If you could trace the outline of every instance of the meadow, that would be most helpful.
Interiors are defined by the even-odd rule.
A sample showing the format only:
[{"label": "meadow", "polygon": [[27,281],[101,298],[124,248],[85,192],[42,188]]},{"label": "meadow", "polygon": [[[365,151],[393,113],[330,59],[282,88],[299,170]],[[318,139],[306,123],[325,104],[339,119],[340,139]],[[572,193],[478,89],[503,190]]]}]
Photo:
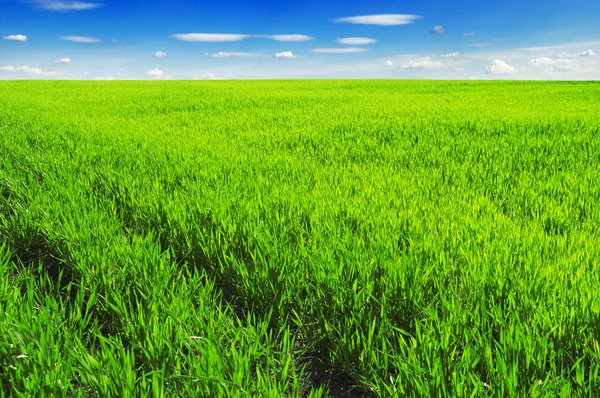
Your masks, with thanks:
[{"label": "meadow", "polygon": [[423,396],[484,397],[592,397],[600,394],[600,82],[359,81],[75,82],[0,82],[0,393],[4,396],[234,397]]}]

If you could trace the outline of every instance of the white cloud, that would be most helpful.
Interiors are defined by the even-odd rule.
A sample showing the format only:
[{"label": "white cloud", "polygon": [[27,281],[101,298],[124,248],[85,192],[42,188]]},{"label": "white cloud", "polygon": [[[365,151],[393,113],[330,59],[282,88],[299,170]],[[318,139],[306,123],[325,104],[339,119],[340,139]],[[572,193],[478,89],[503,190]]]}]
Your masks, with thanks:
[{"label": "white cloud", "polygon": [[168,56],[166,55],[168,54],[162,51],[157,51],[154,55],[154,57],[160,58]]},{"label": "white cloud", "polygon": [[555,46],[545,46],[533,47],[519,48],[520,51],[535,52],[547,51],[560,49],[566,47],[563,45],[559,45]]},{"label": "white cloud", "polygon": [[458,52],[454,52],[452,53],[444,54],[439,57],[446,58],[452,58],[459,57],[459,53]]},{"label": "white cloud", "polygon": [[147,72],[146,74],[151,77],[157,79],[162,78],[164,75],[164,71],[161,70],[157,68],[156,68]]},{"label": "white cloud", "polygon": [[210,56],[210,57],[215,58],[229,58],[235,55],[231,54],[233,53],[227,52],[218,52],[220,53],[215,53],[211,55]]},{"label": "white cloud", "polygon": [[517,49],[521,51],[532,52],[538,52],[558,50],[565,50],[569,49],[573,51],[577,51],[575,49],[584,47],[595,46],[600,45],[600,41],[589,41],[585,42],[581,42],[563,44],[548,46],[531,47],[521,48]]},{"label": "white cloud", "polygon": [[475,44],[471,44],[470,47],[483,48],[495,46],[494,45],[493,43],[477,43]]},{"label": "white cloud", "polygon": [[296,58],[292,51],[286,51],[278,53],[275,54],[275,58],[285,58],[292,59]]},{"label": "white cloud", "polygon": [[339,22],[346,23],[370,25],[389,26],[401,25],[410,24],[421,17],[416,15],[404,14],[379,14],[377,15],[368,15],[348,17],[339,18],[334,20],[334,22]]},{"label": "white cloud", "polygon": [[454,68],[454,71],[459,72],[463,72],[465,69],[461,67],[457,68]]},{"label": "white cloud", "polygon": [[214,54],[207,53],[204,55],[214,58],[223,58],[242,57],[246,57],[261,56],[258,54],[243,52],[219,52],[217,53],[212,53]]},{"label": "white cloud", "polygon": [[[221,77],[225,79],[293,79],[316,78],[341,79],[363,78],[420,78],[449,79],[469,79],[471,75],[484,79],[578,79],[597,80],[600,72],[600,57],[575,58],[573,61],[584,66],[579,70],[571,72],[545,72],[550,66],[535,68],[527,65],[527,61],[537,56],[512,50],[490,51],[480,52],[481,57],[472,57],[468,54],[461,53],[462,58],[439,58],[439,54],[390,54],[383,58],[371,57],[371,53],[355,54],[315,54],[301,58],[300,48],[296,49],[285,44],[279,43],[279,50],[261,54],[267,62],[231,62],[254,60],[263,58],[231,58],[229,63],[226,59],[205,59],[205,67],[180,65],[177,70],[173,70],[175,79],[216,79]],[[486,74],[484,69],[496,58],[516,67],[516,73],[504,75]],[[164,81],[171,70],[161,63],[160,66],[151,64],[137,76],[132,69],[126,76],[130,78],[140,77],[155,81],[144,73],[150,69],[164,69],[164,76],[156,81]],[[113,67],[102,72],[89,69],[93,74],[87,78],[91,78],[97,75],[113,75],[117,80],[125,78],[115,74],[118,68],[127,65],[114,62]],[[424,66],[433,67],[422,60],[426,55],[430,55],[429,62],[438,61],[445,64],[446,68],[420,69],[408,67]],[[292,50],[299,58],[287,60],[273,58],[276,52]],[[16,77],[10,72],[0,72],[0,75],[8,75],[12,78]],[[382,65],[389,60],[394,64],[388,67]],[[81,69],[78,78],[86,78],[82,73],[85,69]],[[401,69],[402,62],[413,61]],[[0,66],[7,64],[18,66],[7,61]],[[320,46],[309,46],[307,50]],[[454,69],[464,67],[464,71]],[[47,78],[41,75],[36,78]],[[579,48],[579,52],[587,48]],[[342,48],[346,46],[331,46]]]},{"label": "white cloud", "polygon": [[240,41],[251,37],[250,35],[240,34],[218,34],[196,33],[189,33],[185,34],[175,34],[170,37],[183,41],[190,42],[229,42]]},{"label": "white cloud", "polygon": [[43,76],[54,77],[63,75],[63,73],[62,72],[58,72],[53,70],[46,70],[48,71],[44,71],[41,73]]},{"label": "white cloud", "polygon": [[239,41],[254,37],[269,39],[282,42],[301,42],[313,40],[313,37],[305,35],[297,34],[271,35],[260,35],[238,34],[220,34],[198,33],[188,33],[186,34],[177,34],[170,36],[173,38],[184,41],[193,42],[230,42]]},{"label": "white cloud", "polygon": [[203,74],[199,77],[194,77],[193,80],[223,80],[223,77],[218,76],[213,73],[206,73],[208,74]]},{"label": "white cloud", "polygon": [[442,35],[447,33],[447,30],[441,25],[437,25],[430,29],[429,31],[431,34]]},{"label": "white cloud", "polygon": [[55,63],[67,64],[71,63],[71,59],[69,58],[62,58],[57,60],[56,59]]},{"label": "white cloud", "polygon": [[377,40],[371,38],[359,37],[349,37],[347,38],[339,38],[337,39],[337,43],[344,45],[366,45],[370,44],[377,43]]},{"label": "white cloud", "polygon": [[64,40],[80,43],[97,43],[102,41],[99,39],[89,37],[81,36],[61,36],[60,38]]},{"label": "white cloud", "polygon": [[497,75],[506,74],[511,74],[516,72],[516,68],[512,66],[501,60],[494,60],[492,63],[485,68],[485,72],[488,74],[493,74]]},{"label": "white cloud", "polygon": [[347,47],[345,48],[319,48],[313,49],[310,51],[317,53],[343,54],[346,53],[358,53],[370,51],[368,49],[353,47]]},{"label": "white cloud", "polygon": [[592,49],[584,51],[577,55],[580,57],[584,57],[595,56],[598,54],[593,51],[594,50],[590,50]]},{"label": "white cloud", "polygon": [[530,66],[537,67],[550,67],[545,70],[551,73],[556,71],[563,72],[586,72],[593,71],[596,66],[595,61],[585,61],[573,57],[569,58],[555,58],[541,57],[530,60],[526,63]]},{"label": "white cloud", "polygon": [[578,53],[562,53],[557,57],[562,58],[570,58],[587,57],[596,56],[597,54],[591,49]]},{"label": "white cloud", "polygon": [[466,32],[461,35],[467,37],[471,36],[475,36],[477,34],[473,32]]},{"label": "white cloud", "polygon": [[555,62],[553,59],[546,57],[539,57],[541,58],[536,58],[529,61],[528,62],[529,65],[532,66],[542,66],[551,65]]},{"label": "white cloud", "polygon": [[27,42],[27,36],[21,34],[17,34],[15,35],[9,35],[3,36],[4,41],[5,40],[12,41]]},{"label": "white cloud", "polygon": [[32,68],[27,65],[23,65],[25,66],[22,66],[14,68],[15,71],[17,71],[31,74],[36,75],[42,74],[42,70],[39,68]]},{"label": "white cloud", "polygon": [[446,68],[446,65],[440,62],[432,61],[429,57],[419,59],[415,60],[411,60],[404,62],[400,65],[400,68],[405,69],[441,69]]},{"label": "white cloud", "polygon": [[78,11],[95,9],[104,6],[100,3],[95,3],[76,1],[66,1],[44,0],[34,0],[32,1],[36,6],[36,8],[41,9],[53,11]]},{"label": "white cloud", "polygon": [[46,76],[51,77],[63,75],[63,73],[55,71],[51,69],[43,70],[39,68],[32,68],[27,65],[17,67],[9,66],[0,67],[0,71],[15,72],[20,72],[30,74],[36,76]]},{"label": "white cloud", "polygon": [[[114,80],[116,79],[112,76],[98,76],[94,77],[94,80],[101,80],[103,81]],[[85,76],[89,75],[89,73],[84,73]]]},{"label": "white cloud", "polygon": [[390,67],[394,66],[394,64],[391,60],[387,60],[389,61],[384,62],[383,66]]},{"label": "white cloud", "polygon": [[287,34],[283,35],[258,35],[254,37],[260,37],[282,42],[301,42],[313,40],[314,38],[310,36],[298,34]]}]

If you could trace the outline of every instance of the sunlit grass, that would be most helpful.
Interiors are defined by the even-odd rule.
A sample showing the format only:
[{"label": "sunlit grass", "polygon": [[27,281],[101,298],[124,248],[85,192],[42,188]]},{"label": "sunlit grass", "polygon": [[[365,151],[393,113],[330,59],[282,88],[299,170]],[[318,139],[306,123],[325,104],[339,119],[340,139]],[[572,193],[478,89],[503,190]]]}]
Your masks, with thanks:
[{"label": "sunlit grass", "polygon": [[0,82],[0,375],[5,396],[327,396],[349,391],[356,396],[594,396],[600,394],[600,83],[329,81],[296,82]]}]

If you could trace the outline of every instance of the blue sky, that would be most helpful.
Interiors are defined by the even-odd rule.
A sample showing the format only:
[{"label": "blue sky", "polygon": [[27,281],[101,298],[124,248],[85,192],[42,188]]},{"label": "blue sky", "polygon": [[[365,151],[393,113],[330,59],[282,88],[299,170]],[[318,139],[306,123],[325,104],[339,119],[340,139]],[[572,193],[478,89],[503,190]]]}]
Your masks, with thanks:
[{"label": "blue sky", "polygon": [[0,0],[0,79],[194,79],[321,78],[478,79],[600,79],[600,0],[504,0],[338,1],[320,0],[284,1],[206,1],[178,0],[162,1],[140,0],[116,1]]}]

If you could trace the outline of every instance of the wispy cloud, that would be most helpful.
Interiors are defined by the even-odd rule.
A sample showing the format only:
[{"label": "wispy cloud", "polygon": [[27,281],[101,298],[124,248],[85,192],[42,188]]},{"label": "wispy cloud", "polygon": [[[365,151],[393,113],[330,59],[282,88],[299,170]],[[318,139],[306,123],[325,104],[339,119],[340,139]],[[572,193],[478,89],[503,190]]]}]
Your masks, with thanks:
[{"label": "wispy cloud", "polygon": [[3,67],[0,67],[0,71],[11,72],[19,72],[29,74],[35,76],[40,76],[53,77],[63,75],[63,73],[59,72],[49,69],[43,70],[39,68],[33,68],[27,65],[16,67],[8,65]]},{"label": "wispy cloud", "polygon": [[310,36],[299,34],[285,34],[283,35],[256,35],[253,37],[260,37],[277,41],[284,42],[303,42],[313,40],[314,38]]},{"label": "wispy cloud", "polygon": [[34,0],[29,3],[33,3],[37,9],[41,9],[45,10],[66,12],[71,11],[79,11],[90,10],[102,7],[105,4],[99,3],[88,2],[74,1],[65,1],[43,0]]},{"label": "wispy cloud", "polygon": [[5,40],[12,41],[27,42],[27,36],[21,34],[17,34],[15,35],[9,35],[3,36],[4,41]]},{"label": "wispy cloud", "polygon": [[451,53],[440,55],[440,57],[445,58],[452,58],[459,57],[459,52],[455,52]]},{"label": "wispy cloud", "polygon": [[400,68],[405,69],[441,69],[446,68],[446,65],[440,62],[432,61],[429,57],[419,59],[415,60],[411,60],[404,62],[400,65]]},{"label": "wispy cloud", "polygon": [[539,57],[528,61],[528,65],[533,66],[542,66],[555,65],[559,64],[563,65],[571,63],[572,61],[565,59],[553,59],[546,57]]},{"label": "wispy cloud", "polygon": [[591,49],[578,53],[563,53],[559,55],[559,58],[569,58],[588,57],[592,57],[598,55]]},{"label": "wispy cloud", "polygon": [[269,39],[282,42],[301,42],[313,40],[313,37],[305,35],[299,34],[266,35],[235,34],[223,34],[201,33],[188,33],[184,34],[177,34],[171,35],[171,37],[182,41],[193,42],[230,42],[239,41],[255,37]]},{"label": "wispy cloud", "polygon": [[192,79],[194,80],[223,80],[223,77],[217,76],[216,74],[212,73],[205,73],[207,74],[203,74],[199,77],[196,77]]},{"label": "wispy cloud", "polygon": [[473,44],[469,45],[470,47],[481,48],[485,48],[494,46],[496,44],[490,43],[475,43],[477,44]]},{"label": "wispy cloud", "polygon": [[474,36],[477,34],[475,32],[466,32],[461,35],[467,37]]},{"label": "wispy cloud", "polygon": [[52,70],[46,70],[41,72],[42,76],[54,77],[58,76],[62,76],[64,73]]},{"label": "wispy cloud", "polygon": [[154,55],[154,57],[160,58],[165,57],[167,57],[167,53],[162,51],[157,51]]},{"label": "wispy cloud", "polygon": [[442,25],[438,25],[436,26],[435,26],[429,30],[430,33],[436,35],[442,35],[447,33],[447,30]]},{"label": "wispy cloud", "polygon": [[345,45],[366,45],[370,44],[377,43],[377,40],[371,38],[359,37],[349,37],[347,38],[339,38],[335,41],[340,44]]},{"label": "wispy cloud", "polygon": [[212,53],[214,54],[206,53],[205,55],[212,58],[223,58],[242,57],[249,57],[262,56],[259,54],[244,52],[219,52],[217,53]]},{"label": "wispy cloud", "polygon": [[81,36],[60,36],[61,39],[73,42],[82,43],[96,43],[101,42],[101,40],[96,38]]},{"label": "wispy cloud", "polygon": [[420,54],[398,54],[394,56],[394,58],[405,59],[412,59],[422,57],[422,55]]},{"label": "wispy cloud", "polygon": [[600,41],[588,41],[586,42],[567,43],[556,45],[547,46],[531,47],[519,48],[518,50],[522,51],[531,52],[540,52],[558,50],[562,50],[578,48],[582,48],[593,46],[600,45]]},{"label": "wispy cloud", "polygon": [[312,52],[319,53],[339,54],[352,53],[360,53],[369,51],[368,49],[353,47],[347,47],[345,48],[316,48],[311,50]]},{"label": "wispy cloud", "polygon": [[390,67],[394,66],[394,65],[393,61],[389,60],[387,62],[386,60],[383,64],[383,66]]},{"label": "wispy cloud", "polygon": [[296,54],[295,56],[292,51],[286,51],[278,53],[275,54],[275,58],[281,58],[294,59],[296,58]]},{"label": "wispy cloud", "polygon": [[183,41],[190,42],[231,42],[240,41],[251,37],[250,35],[240,34],[221,34],[199,33],[188,33],[184,34],[175,34],[170,37]]},{"label": "wispy cloud", "polygon": [[391,26],[410,24],[422,17],[417,15],[403,14],[378,14],[376,15],[367,15],[337,18],[333,22],[346,23],[368,25]]},{"label": "wispy cloud", "polygon": [[512,66],[501,60],[495,60],[484,69],[487,74],[499,75],[508,74],[512,74],[516,72],[516,68]]},{"label": "wispy cloud", "polygon": [[556,45],[554,46],[547,46],[531,47],[519,48],[520,51],[534,52],[538,52],[556,50],[561,49],[567,47],[564,45]]},{"label": "wispy cloud", "polygon": [[61,58],[57,60],[56,59],[55,63],[67,64],[71,63],[71,59],[69,58]]}]

